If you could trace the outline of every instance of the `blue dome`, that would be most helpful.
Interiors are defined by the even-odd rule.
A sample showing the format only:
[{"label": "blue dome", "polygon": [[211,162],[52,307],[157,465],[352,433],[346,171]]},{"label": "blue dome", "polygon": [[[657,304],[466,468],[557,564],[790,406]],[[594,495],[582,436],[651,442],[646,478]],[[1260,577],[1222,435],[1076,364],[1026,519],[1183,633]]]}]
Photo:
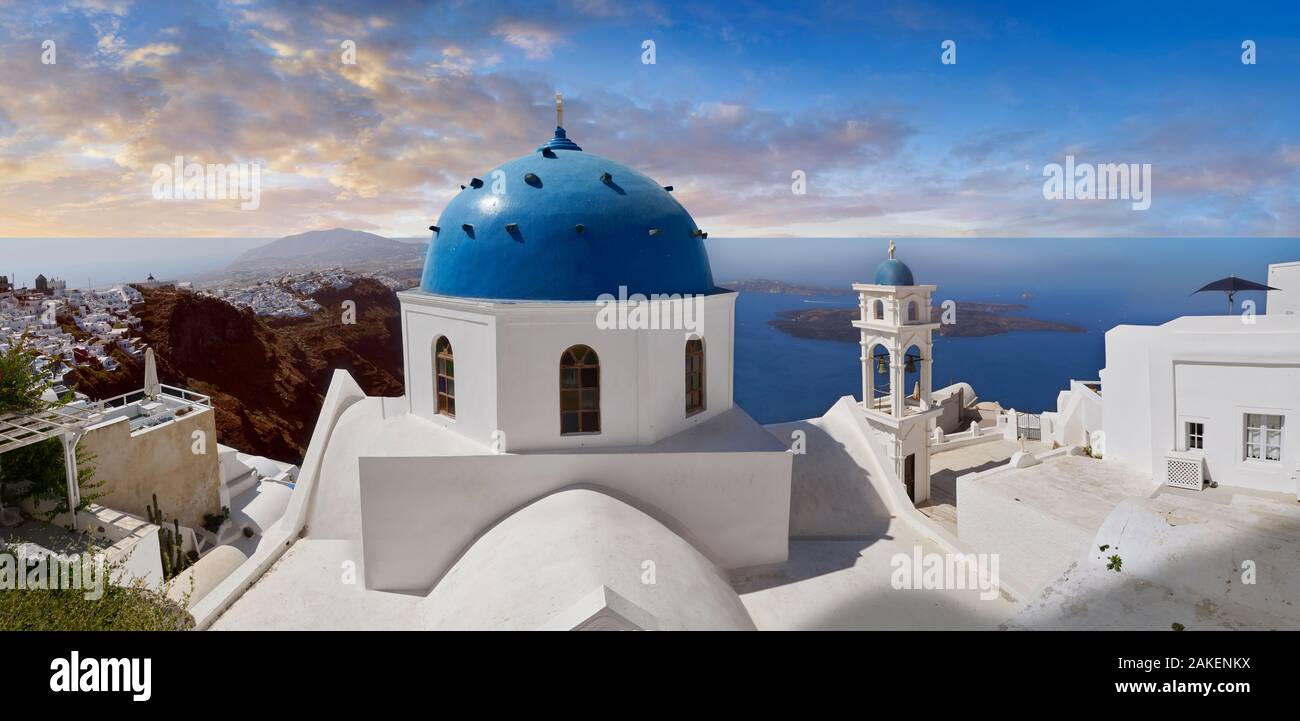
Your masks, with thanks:
[{"label": "blue dome", "polygon": [[915,284],[910,268],[900,260],[890,258],[881,263],[875,271],[874,284],[878,285],[899,286],[911,286]]},{"label": "blue dome", "polygon": [[666,190],[650,178],[619,163],[581,150],[559,127],[554,138],[532,154],[508,162],[474,180],[446,205],[438,221],[423,269],[422,289],[433,294],[474,298],[566,301],[593,300],[602,294],[618,295],[623,285],[629,294],[707,294],[716,291],[702,234],[687,211]]}]

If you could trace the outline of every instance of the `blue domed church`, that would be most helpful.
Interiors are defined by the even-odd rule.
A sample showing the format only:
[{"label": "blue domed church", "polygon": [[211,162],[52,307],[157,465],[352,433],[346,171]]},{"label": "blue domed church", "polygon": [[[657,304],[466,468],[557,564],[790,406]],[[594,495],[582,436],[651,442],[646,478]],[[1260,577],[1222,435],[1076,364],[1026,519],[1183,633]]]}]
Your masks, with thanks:
[{"label": "blue domed church", "polygon": [[701,229],[668,188],[628,166],[584,150],[557,125],[554,137],[527,155],[506,162],[467,182],[447,205],[434,226],[420,290],[401,294],[409,411],[469,439],[510,452],[651,444],[732,411],[732,335],[735,293],[715,286]]},{"label": "blue domed church", "polygon": [[[561,120],[547,143],[466,181],[430,228],[432,236],[420,287],[400,293],[406,394],[400,398],[368,398],[345,371],[338,371],[326,397],[297,494],[308,541],[338,543],[361,562],[366,592],[427,595],[427,627],[582,626],[596,616],[617,627],[753,627],[725,572],[777,566],[788,558],[792,461],[785,445],[733,403],[734,292],[715,286],[702,231],[669,188],[626,165],[590,152],[568,137]],[[650,585],[642,580],[646,558],[673,566]]]},{"label": "blue domed church", "polygon": [[[715,286],[701,229],[668,187],[621,163],[590,152],[566,134],[559,111],[553,137],[533,151],[467,180],[436,219],[420,287],[399,293],[406,389],[401,398],[368,397],[346,370],[335,371],[285,515],[219,598],[235,604],[218,625],[228,628],[557,629],[754,629],[756,624],[734,583],[778,576],[789,558],[791,535],[840,537],[868,533],[882,513],[863,506],[881,498],[890,518],[903,518],[928,492],[927,422],[937,413],[930,401],[930,293],[891,252],[870,284],[854,285],[861,298],[864,400],[845,395],[821,418],[763,427],[732,402],[736,293]],[[923,382],[915,393],[904,396],[904,370],[920,362]],[[876,391],[871,368],[887,368],[889,391]],[[340,568],[355,570],[358,583],[340,582]]]}]

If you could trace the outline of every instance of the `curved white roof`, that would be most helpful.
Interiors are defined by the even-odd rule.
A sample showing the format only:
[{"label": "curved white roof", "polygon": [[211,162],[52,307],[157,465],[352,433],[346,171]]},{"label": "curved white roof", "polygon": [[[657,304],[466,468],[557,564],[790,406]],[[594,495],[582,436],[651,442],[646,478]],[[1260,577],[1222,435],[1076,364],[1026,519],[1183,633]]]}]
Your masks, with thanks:
[{"label": "curved white roof", "polygon": [[366,398],[353,404],[342,412],[329,438],[311,500],[307,531],[309,538],[361,541],[359,458],[365,456],[483,455],[491,453],[490,449],[414,414],[391,415],[384,412],[382,398]]},{"label": "curved white roof", "polygon": [[576,487],[549,495],[512,514],[484,533],[462,556],[425,599],[428,629],[500,629],[639,628],[659,630],[752,630],[754,626],[741,601],[719,569],[689,543],[644,512],[599,491]]}]

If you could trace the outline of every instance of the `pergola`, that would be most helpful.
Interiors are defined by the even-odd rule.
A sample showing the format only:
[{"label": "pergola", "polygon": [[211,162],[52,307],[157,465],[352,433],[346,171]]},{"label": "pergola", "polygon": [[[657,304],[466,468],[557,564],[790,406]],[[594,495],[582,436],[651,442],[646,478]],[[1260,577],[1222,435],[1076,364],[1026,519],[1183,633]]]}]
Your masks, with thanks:
[{"label": "pergola", "polygon": [[75,449],[87,427],[101,411],[92,406],[58,406],[45,408],[25,413],[12,413],[0,415],[0,454],[57,437],[61,439],[64,452],[69,508],[73,530],[77,530],[77,518],[76,509],[80,502],[77,467]]}]

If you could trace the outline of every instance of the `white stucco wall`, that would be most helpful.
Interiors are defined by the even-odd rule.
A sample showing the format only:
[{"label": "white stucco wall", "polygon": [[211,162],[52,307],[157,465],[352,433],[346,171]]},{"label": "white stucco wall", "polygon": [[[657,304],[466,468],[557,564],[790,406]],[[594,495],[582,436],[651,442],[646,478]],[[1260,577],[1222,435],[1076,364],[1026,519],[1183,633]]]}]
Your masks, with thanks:
[{"label": "white stucco wall", "polygon": [[1074,445],[1081,446],[1090,445],[1093,432],[1104,430],[1103,416],[1104,408],[1101,396],[1082,381],[1071,380],[1069,389],[1058,394],[1056,414],[1044,414],[1044,440],[1048,439],[1049,425],[1051,439],[1062,446]]},{"label": "white stucco wall", "polygon": [[[139,516],[92,502],[77,513],[78,528],[83,532],[112,543],[103,553],[105,563],[109,565],[112,583],[125,586],[138,580],[152,588],[160,588],[164,582],[161,558],[161,545],[158,526]],[[67,527],[71,526],[71,516],[67,512],[56,515],[51,521],[55,526]],[[34,515],[38,510],[25,502],[27,512]]]},{"label": "white stucco wall", "polygon": [[[1168,452],[1185,450],[1184,423],[1190,419],[1207,425],[1204,454],[1208,475],[1220,484],[1288,493],[1297,493],[1297,470],[1300,466],[1300,316],[1257,316],[1250,325],[1237,316],[1184,317],[1158,327],[1119,326],[1106,334],[1107,367],[1102,372],[1106,458],[1163,480],[1164,458]],[[1246,460],[1243,449],[1245,414],[1258,413],[1284,416],[1282,462]]]},{"label": "white stucco wall", "polygon": [[190,608],[197,631],[206,629],[272,566],[305,530],[315,504],[314,496],[316,487],[321,482],[323,458],[338,419],[343,413],[366,397],[347,371],[335,370],[312,435],[295,487],[283,516],[264,536],[253,555],[200,600]]},{"label": "white stucco wall", "polygon": [[224,580],[236,571],[248,558],[243,552],[233,546],[226,545],[214,548],[196,562],[177,575],[168,586],[166,593],[171,600],[188,608],[195,606]]},{"label": "white stucco wall", "polygon": [[[497,319],[487,302],[462,301],[455,303],[430,303],[428,294],[399,294],[402,309],[404,374],[410,412],[484,444],[490,443],[493,431],[499,428],[496,367],[497,345]],[[443,334],[450,340],[455,358],[456,415],[454,419],[436,413],[434,394],[434,341]]]},{"label": "white stucco wall", "polygon": [[1273,264],[1269,266],[1266,284],[1279,290],[1268,291],[1266,301],[1266,312],[1271,315],[1300,315],[1300,261]]},{"label": "white stucco wall", "polygon": [[[519,630],[583,628],[613,598],[616,606],[605,610],[625,615],[634,627],[650,630],[753,630],[753,623],[723,573],[695,548],[650,516],[603,493],[585,489],[573,489],[549,495],[502,520],[475,541],[428,597],[425,614],[430,630]],[[586,604],[587,597],[600,588],[609,589],[596,604]]]},{"label": "white stucco wall", "polygon": [[[494,302],[434,296],[420,291],[401,292],[408,397],[410,410],[486,446],[501,437],[503,450],[510,452],[649,444],[706,421],[732,407],[733,334],[735,293],[725,291],[702,298],[703,314],[698,334],[682,330],[603,329],[596,326],[600,307],[594,302]],[[559,364],[563,351],[579,343],[593,348],[600,358],[601,431],[597,434],[560,435]],[[432,346],[438,336],[447,335],[454,350],[457,411],[455,420],[434,412]],[[686,340],[695,334],[704,339],[706,410],[687,416],[685,412],[684,354]]]},{"label": "white stucco wall", "polygon": [[[361,533],[359,457],[364,456],[396,455],[401,456],[490,454],[490,447],[464,438],[427,418],[406,413],[392,413],[391,405],[379,398],[362,397],[340,411],[326,442],[322,442],[316,482],[310,493],[310,511],[305,519],[308,536],[317,539],[344,540],[354,542],[359,554]],[[300,482],[291,497],[291,502],[302,495]]]},{"label": "white stucco wall", "polygon": [[[132,432],[128,419],[121,417],[90,427],[80,442],[80,449],[92,457],[96,480],[102,482],[99,500],[103,505],[145,517],[155,498],[167,519],[178,519],[183,526],[201,529],[205,514],[220,512],[221,505],[217,439],[214,410],[201,407],[169,422]],[[194,453],[196,443],[200,443],[201,453]],[[197,442],[194,433],[202,434]]]},{"label": "white stucco wall", "polygon": [[933,391],[931,395],[932,404],[941,409],[941,413],[935,420],[935,425],[943,430],[945,434],[959,433],[968,430],[970,422],[974,415],[966,410],[976,402],[978,397],[971,385],[963,381]]},{"label": "white stucco wall", "polygon": [[[1300,413],[1300,366],[1267,367],[1224,364],[1179,363],[1175,366],[1176,414],[1179,427],[1186,421],[1204,422],[1205,438],[1203,452],[1208,478],[1232,486],[1279,491],[1294,490],[1294,470],[1300,462]],[[1244,458],[1245,417],[1246,413],[1265,413],[1285,416],[1281,463]],[[1181,432],[1175,442],[1177,450],[1186,450]],[[1221,392],[1224,387],[1232,388],[1232,394]],[[1159,458],[1153,458],[1153,465],[1158,463]]]},{"label": "white stucco wall", "polygon": [[679,453],[562,453],[452,457],[364,457],[359,459],[361,520],[366,584],[370,589],[427,592],[476,538],[508,514],[556,490],[587,485],[620,499],[646,513],[697,547],[709,560],[728,570],[783,563],[788,551],[791,456],[783,450],[768,451]]},{"label": "white stucco wall", "polygon": [[1151,391],[1148,384],[1151,372],[1149,356],[1151,345],[1159,339],[1159,333],[1154,328],[1139,326],[1118,326],[1106,332],[1105,339],[1107,366],[1098,373],[1102,383],[1103,421],[1108,440],[1105,459],[1110,462],[1116,462],[1142,473],[1152,474],[1151,457]]}]

